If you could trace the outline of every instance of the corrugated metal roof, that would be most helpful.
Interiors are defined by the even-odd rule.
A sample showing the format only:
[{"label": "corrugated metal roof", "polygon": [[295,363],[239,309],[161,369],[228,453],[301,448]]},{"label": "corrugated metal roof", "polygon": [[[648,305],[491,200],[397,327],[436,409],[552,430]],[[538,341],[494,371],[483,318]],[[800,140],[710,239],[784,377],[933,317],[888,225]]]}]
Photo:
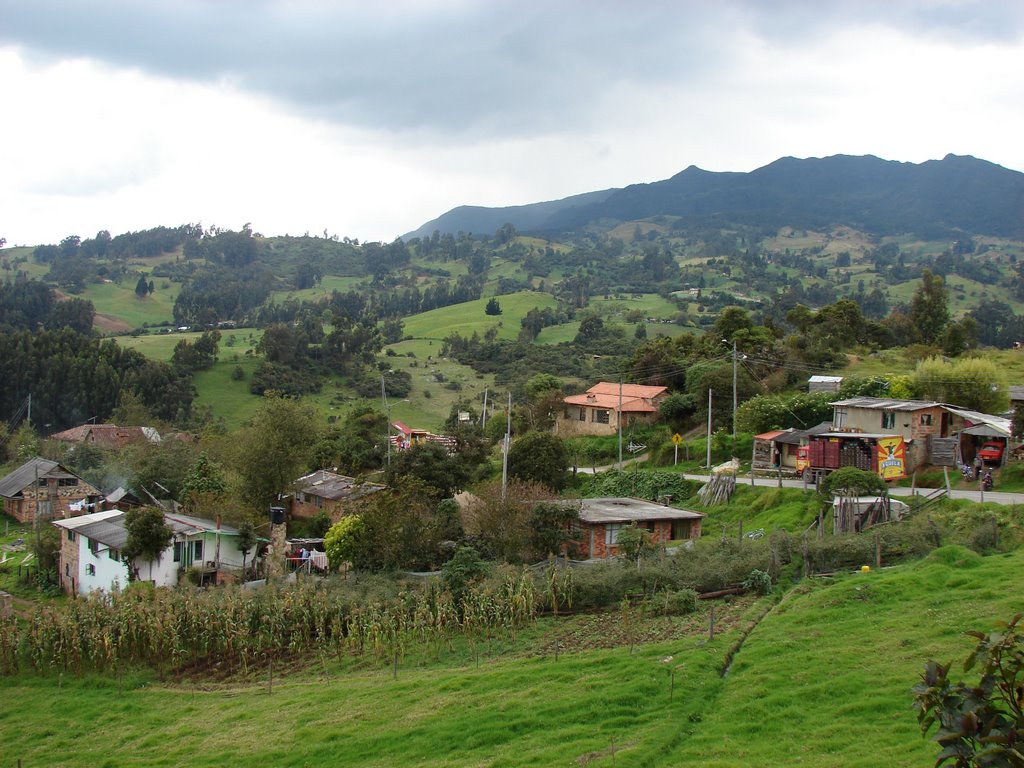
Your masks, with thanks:
[{"label": "corrugated metal roof", "polygon": [[882,410],[913,411],[942,406],[942,403],[931,401],[907,400],[870,397],[864,397],[850,398],[829,403],[833,406]]},{"label": "corrugated metal roof", "polygon": [[83,515],[66,519],[55,520],[51,522],[58,527],[75,530],[96,522],[112,519],[111,518],[124,515],[123,511],[116,509],[111,509]]},{"label": "corrugated metal roof", "polygon": [[368,483],[358,483],[355,479],[325,470],[320,470],[300,478],[296,482],[296,488],[299,492],[332,500],[359,498],[366,495],[383,489],[384,486]]},{"label": "corrugated metal roof", "polygon": [[0,497],[11,498],[15,497],[25,488],[35,483],[36,478],[61,477],[75,477],[60,466],[57,462],[37,457],[28,461],[0,480]]},{"label": "corrugated metal roof", "polygon": [[971,410],[960,408],[955,406],[947,405],[946,410],[976,424],[985,424],[995,429],[1000,432],[1002,436],[1009,437],[1011,428],[1011,420],[1003,417],[995,416]]},{"label": "corrugated metal roof", "polygon": [[754,439],[769,441],[776,439],[779,436],[787,432],[787,430],[774,430],[768,432],[762,433],[754,436]]},{"label": "corrugated metal roof", "polygon": [[94,519],[83,525],[78,525],[75,529],[78,534],[105,545],[113,549],[122,549],[128,540],[128,533],[124,525],[125,514],[117,510],[110,510],[118,513],[107,518],[98,518],[103,512],[86,516]]},{"label": "corrugated metal roof", "polygon": [[598,498],[583,499],[581,503],[580,520],[587,523],[623,523],[675,519],[699,519],[706,516],[701,513],[680,509],[640,499],[625,497],[604,497]]}]

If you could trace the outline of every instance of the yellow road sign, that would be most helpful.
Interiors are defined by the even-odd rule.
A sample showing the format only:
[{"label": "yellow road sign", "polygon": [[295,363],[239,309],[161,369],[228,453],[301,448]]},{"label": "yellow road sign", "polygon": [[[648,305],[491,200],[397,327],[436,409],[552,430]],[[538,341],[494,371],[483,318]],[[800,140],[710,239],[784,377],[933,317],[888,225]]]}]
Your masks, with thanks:
[{"label": "yellow road sign", "polygon": [[679,445],[682,441],[682,438],[680,434],[676,433],[671,437],[672,441],[675,445]]}]

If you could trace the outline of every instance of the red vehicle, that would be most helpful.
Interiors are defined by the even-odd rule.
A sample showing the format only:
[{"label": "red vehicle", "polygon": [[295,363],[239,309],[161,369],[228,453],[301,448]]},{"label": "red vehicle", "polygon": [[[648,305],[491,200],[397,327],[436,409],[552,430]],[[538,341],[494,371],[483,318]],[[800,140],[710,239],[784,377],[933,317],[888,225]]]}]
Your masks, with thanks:
[{"label": "red vehicle", "polygon": [[1000,441],[987,441],[982,446],[977,454],[985,464],[997,464],[1001,463],[1005,447],[1004,443]]}]

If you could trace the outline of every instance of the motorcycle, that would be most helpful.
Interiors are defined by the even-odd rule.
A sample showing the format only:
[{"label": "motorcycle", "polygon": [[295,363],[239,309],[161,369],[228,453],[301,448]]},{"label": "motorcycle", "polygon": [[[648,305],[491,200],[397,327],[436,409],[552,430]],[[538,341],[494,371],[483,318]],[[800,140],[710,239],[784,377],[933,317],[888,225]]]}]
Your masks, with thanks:
[{"label": "motorcycle", "polygon": [[986,470],[982,476],[981,480],[982,486],[983,491],[991,491],[994,485],[993,478],[991,472]]}]

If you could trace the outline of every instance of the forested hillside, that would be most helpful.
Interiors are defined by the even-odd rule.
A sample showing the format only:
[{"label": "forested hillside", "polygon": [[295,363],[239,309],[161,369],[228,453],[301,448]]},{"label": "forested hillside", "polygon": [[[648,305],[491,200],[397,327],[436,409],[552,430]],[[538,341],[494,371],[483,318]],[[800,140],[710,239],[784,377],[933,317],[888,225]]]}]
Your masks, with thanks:
[{"label": "forested hillside", "polygon": [[[550,374],[561,391],[575,392],[599,377],[670,385],[676,393],[674,419],[680,429],[702,419],[701,390],[731,386],[730,344],[744,357],[738,379],[738,399],[787,392],[812,373],[844,369],[851,356],[908,347],[907,369],[930,355],[961,356],[985,347],[1008,348],[1024,336],[1024,244],[1014,239],[1021,175],[971,158],[950,157],[918,166],[865,158],[837,157],[816,160],[783,159],[750,174],[713,174],[691,168],[665,182],[585,195],[532,210],[571,223],[571,231],[535,236],[518,231],[514,216],[488,231],[450,233],[438,229],[387,244],[331,236],[269,236],[245,226],[236,231],[191,224],[116,235],[68,236],[59,243],[0,251],[4,282],[0,290],[0,323],[20,369],[2,404],[8,419],[32,392],[52,428],[91,418],[106,419],[126,395],[179,426],[222,417],[239,424],[268,390],[309,398],[325,412],[390,397],[398,415],[436,428],[459,403],[481,406],[484,388],[495,387],[524,403],[530,378]],[[89,336],[129,334],[122,342],[154,357],[152,367],[122,354],[108,375],[93,359],[107,349]],[[19,344],[17,334],[66,328],[84,337],[77,344]],[[49,380],[80,364],[91,374],[64,377],[59,388]],[[164,334],[170,343],[142,344],[141,338]],[[717,415],[725,425],[732,415],[728,404]]]}]

